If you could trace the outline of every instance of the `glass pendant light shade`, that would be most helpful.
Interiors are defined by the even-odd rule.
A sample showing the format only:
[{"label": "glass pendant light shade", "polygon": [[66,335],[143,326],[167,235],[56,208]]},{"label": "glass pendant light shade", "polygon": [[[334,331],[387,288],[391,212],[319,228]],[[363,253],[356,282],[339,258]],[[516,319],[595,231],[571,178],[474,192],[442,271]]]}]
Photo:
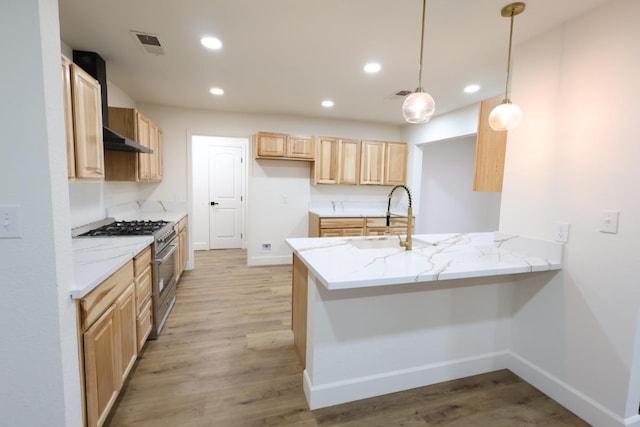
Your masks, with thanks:
[{"label": "glass pendant light shade", "polygon": [[497,131],[510,130],[516,128],[521,123],[522,117],[522,110],[516,105],[507,100],[506,99],[503,103],[495,107],[491,112],[489,116],[489,123],[491,128]]},{"label": "glass pendant light shade", "polygon": [[421,88],[418,88],[414,93],[406,97],[402,107],[402,112],[406,121],[410,123],[424,123],[430,120],[435,111],[435,102],[433,98]]}]

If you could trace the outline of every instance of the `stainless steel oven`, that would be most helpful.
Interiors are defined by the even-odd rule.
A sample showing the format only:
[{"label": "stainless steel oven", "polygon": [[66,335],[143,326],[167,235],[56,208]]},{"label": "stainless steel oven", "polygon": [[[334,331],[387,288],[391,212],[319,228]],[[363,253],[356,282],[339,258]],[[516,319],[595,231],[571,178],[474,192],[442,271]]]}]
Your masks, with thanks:
[{"label": "stainless steel oven", "polygon": [[152,293],[155,319],[154,326],[150,338],[156,338],[162,329],[167,318],[176,300],[176,281],[177,269],[175,253],[178,247],[177,240],[174,232],[164,244],[160,245],[156,242],[155,248],[161,248],[155,255],[153,266],[153,291]]}]

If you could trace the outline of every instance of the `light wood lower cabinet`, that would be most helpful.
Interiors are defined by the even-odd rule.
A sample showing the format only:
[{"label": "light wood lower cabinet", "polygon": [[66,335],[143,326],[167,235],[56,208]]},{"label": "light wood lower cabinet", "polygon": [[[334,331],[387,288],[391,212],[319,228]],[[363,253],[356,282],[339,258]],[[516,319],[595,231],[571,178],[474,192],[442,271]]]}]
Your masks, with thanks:
[{"label": "light wood lower cabinet", "polygon": [[139,352],[150,333],[153,324],[151,304],[151,247],[147,247],[83,298],[77,301],[79,347],[81,367],[81,377],[83,381],[83,393],[85,425],[89,427],[99,427],[103,425],[137,359]]},{"label": "light wood lower cabinet", "polygon": [[151,308],[152,290],[151,250],[150,246],[134,258],[134,267],[136,295],[136,324],[137,346],[137,351],[140,352],[152,330],[153,322],[153,313]]},{"label": "light wood lower cabinet", "polygon": [[78,309],[80,320],[81,347],[86,407],[86,420],[89,427],[102,426],[112,407],[126,377],[134,364],[137,354],[135,289],[133,271],[133,261],[130,261],[107,279],[84,298],[78,301]]},{"label": "light wood lower cabinet", "polygon": [[84,362],[87,426],[102,426],[110,409],[114,404],[122,384],[120,361],[118,322],[116,317],[117,310],[114,304],[108,308],[103,314],[84,334]]},{"label": "light wood lower cabinet", "polygon": [[[386,217],[322,217],[314,213],[309,213],[309,237],[348,237],[386,235]],[[388,232],[392,235],[399,234],[406,234],[407,227],[406,224],[407,218],[395,216],[391,220],[391,225]]]},{"label": "light wood lower cabinet", "polygon": [[188,216],[184,216],[175,226],[175,230],[177,234],[178,248],[176,251],[177,271],[177,280],[179,280],[183,272],[188,261],[188,243],[187,239],[188,233]]}]

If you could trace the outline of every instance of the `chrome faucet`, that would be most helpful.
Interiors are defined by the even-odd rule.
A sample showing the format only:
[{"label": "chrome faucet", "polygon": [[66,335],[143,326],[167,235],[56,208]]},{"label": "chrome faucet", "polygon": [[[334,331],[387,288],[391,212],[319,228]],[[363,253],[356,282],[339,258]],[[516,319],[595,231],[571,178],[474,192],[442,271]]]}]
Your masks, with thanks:
[{"label": "chrome faucet", "polygon": [[[400,245],[407,250],[411,250],[412,248],[413,218],[412,211],[412,198],[411,193],[409,189],[406,185],[396,185],[391,191],[388,196],[388,205],[386,215],[386,234],[390,234],[390,227],[392,222],[391,217],[390,209],[392,196],[395,190],[399,188],[403,188],[407,192],[409,202],[407,216],[407,229],[406,238],[403,242],[399,235]],[[397,220],[392,221],[395,223]]]}]

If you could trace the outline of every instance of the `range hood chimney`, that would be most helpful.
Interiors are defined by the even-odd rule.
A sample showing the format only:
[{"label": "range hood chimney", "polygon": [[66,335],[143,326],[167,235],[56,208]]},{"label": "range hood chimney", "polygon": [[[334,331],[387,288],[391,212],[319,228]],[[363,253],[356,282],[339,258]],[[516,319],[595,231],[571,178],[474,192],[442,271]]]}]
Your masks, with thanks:
[{"label": "range hood chimney", "polygon": [[73,62],[82,68],[99,82],[101,87],[102,114],[104,150],[133,152],[150,153],[154,151],[146,147],[129,138],[120,135],[109,128],[109,119],[107,91],[107,82],[105,61],[96,52],[92,52],[73,50]]}]

